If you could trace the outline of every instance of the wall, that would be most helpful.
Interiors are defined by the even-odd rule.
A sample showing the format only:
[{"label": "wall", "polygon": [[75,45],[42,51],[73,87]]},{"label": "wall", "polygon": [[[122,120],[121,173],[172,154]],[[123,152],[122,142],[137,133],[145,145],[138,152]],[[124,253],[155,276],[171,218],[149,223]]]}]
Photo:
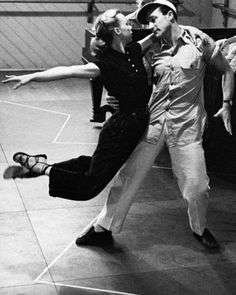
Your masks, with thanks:
[{"label": "wall", "polygon": [[[38,16],[0,16],[0,69],[11,68],[19,69],[20,68],[28,69],[41,68],[52,66],[59,64],[70,64],[79,62],[81,53],[81,48],[84,42],[80,29],[86,27],[86,18],[82,17],[66,17],[62,16],[56,17],[52,17],[46,16],[42,17]],[[0,13],[6,11],[12,11],[20,13],[25,12],[30,14],[37,10],[40,13],[47,12],[78,11],[85,10],[85,5],[79,4],[68,5],[54,4],[0,4]]]},{"label": "wall", "polygon": [[201,28],[205,28],[211,26],[212,12],[212,5],[211,0],[184,0],[184,7],[195,14],[196,15],[192,17],[184,16],[179,18],[179,22],[183,24],[196,26]]},{"label": "wall", "polygon": [[[19,4],[4,4],[0,2],[0,69],[31,69],[46,68],[58,65],[68,65],[80,63],[81,52],[85,42],[84,37],[84,30],[88,26],[86,17],[72,16],[78,12],[84,12],[88,9],[86,4]],[[213,9],[210,0],[184,0],[185,13],[187,10],[195,14],[193,17],[183,16],[178,17],[180,23],[192,25],[203,28],[211,26],[212,14]],[[98,5],[99,11],[109,8],[118,6],[122,11],[132,11],[136,5],[121,4]],[[14,11],[15,16],[6,16],[6,11]],[[51,12],[54,16],[43,16],[41,14]],[[26,12],[30,14],[29,16],[21,16],[22,12]],[[33,16],[36,11],[38,16]],[[58,16],[55,16],[56,12]]]},{"label": "wall", "polygon": [[[218,27],[223,28],[223,21],[224,19],[222,14],[220,10],[219,9],[213,8],[212,21],[211,27]],[[236,18],[230,17],[228,19],[228,27],[231,28],[236,28]],[[236,10],[236,1],[234,0],[229,0],[229,7]],[[224,4],[224,0],[214,0],[211,2],[216,3]]]}]

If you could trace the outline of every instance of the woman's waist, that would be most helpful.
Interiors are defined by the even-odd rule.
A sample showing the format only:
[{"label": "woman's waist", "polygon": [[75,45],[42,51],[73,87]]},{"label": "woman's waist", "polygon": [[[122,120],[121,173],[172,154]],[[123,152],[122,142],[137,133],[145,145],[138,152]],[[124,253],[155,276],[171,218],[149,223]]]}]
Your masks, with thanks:
[{"label": "woman's waist", "polygon": [[119,111],[121,114],[128,115],[132,114],[141,115],[145,116],[149,114],[149,110],[148,105],[136,106],[129,106],[125,105],[125,106],[120,105]]}]

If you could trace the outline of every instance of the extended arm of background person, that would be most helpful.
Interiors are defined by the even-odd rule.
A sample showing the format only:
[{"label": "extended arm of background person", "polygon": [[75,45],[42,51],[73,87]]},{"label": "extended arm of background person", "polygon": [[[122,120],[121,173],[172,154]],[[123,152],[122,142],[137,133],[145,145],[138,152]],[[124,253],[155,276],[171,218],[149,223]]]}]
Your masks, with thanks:
[{"label": "extended arm of background person", "polygon": [[7,78],[2,81],[3,83],[10,82],[17,82],[13,88],[13,89],[17,89],[17,88],[30,82],[30,81],[45,82],[60,79],[70,78],[72,77],[85,78],[89,79],[90,78],[94,78],[100,75],[100,71],[98,67],[93,63],[89,63],[85,65],[62,66],[51,68],[47,70],[24,75],[20,75],[16,76],[16,75],[7,76],[5,77]]},{"label": "extended arm of background person", "polygon": [[207,63],[214,65],[222,74],[222,87],[223,93],[222,106],[213,117],[221,117],[223,121],[226,131],[232,136],[231,113],[231,103],[233,98],[234,92],[234,73],[225,57],[222,55],[221,50],[222,45],[224,42],[224,40],[219,41],[218,43],[213,41],[207,34],[201,32],[201,40],[202,38],[201,46],[203,50],[205,59]]},{"label": "extended arm of background person", "polygon": [[212,61],[213,63],[216,67],[218,69],[222,72],[222,79],[223,101],[221,109],[213,116],[217,117],[221,117],[223,121],[226,130],[232,135],[231,118],[231,106],[234,93],[234,73],[225,57],[219,52],[214,58]]}]

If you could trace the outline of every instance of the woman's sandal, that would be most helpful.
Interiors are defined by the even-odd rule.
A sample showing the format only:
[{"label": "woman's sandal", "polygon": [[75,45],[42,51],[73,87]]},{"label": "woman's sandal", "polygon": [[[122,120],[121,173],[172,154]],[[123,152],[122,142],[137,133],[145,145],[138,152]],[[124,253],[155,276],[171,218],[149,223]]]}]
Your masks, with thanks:
[{"label": "woman's sandal", "polygon": [[29,172],[29,170],[22,166],[14,165],[13,165],[6,168],[3,174],[3,178],[6,179],[24,178],[35,177],[39,176],[37,175]]},{"label": "woman's sandal", "polygon": [[32,165],[29,163],[31,158],[34,158],[34,162],[35,164],[41,162],[41,163],[46,162],[47,158],[47,156],[46,154],[42,154],[30,155],[26,153],[22,152],[18,152],[13,155],[13,160],[28,169],[31,169]]},{"label": "woman's sandal", "polygon": [[10,166],[5,170],[3,176],[5,179],[18,178],[28,178],[37,177],[41,175],[44,175],[46,170],[49,166],[51,166],[46,163],[47,155],[43,154],[30,155],[23,152],[18,152],[13,155],[13,160],[18,163],[22,165],[20,166],[16,165]]},{"label": "woman's sandal", "polygon": [[[3,178],[6,179],[25,178],[31,178],[40,176],[45,174],[46,169],[51,165],[46,164],[44,163],[38,162],[33,165],[32,165],[30,169],[28,169],[23,166],[13,165],[6,168],[3,174]],[[33,170],[37,164],[42,164],[40,168],[38,168],[38,171],[33,171]]]}]

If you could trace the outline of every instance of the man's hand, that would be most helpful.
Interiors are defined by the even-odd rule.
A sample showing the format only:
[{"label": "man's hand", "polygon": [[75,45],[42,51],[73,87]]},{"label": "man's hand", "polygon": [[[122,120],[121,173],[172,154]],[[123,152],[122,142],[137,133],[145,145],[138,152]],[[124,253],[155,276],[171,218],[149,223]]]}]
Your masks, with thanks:
[{"label": "man's hand", "polygon": [[6,79],[2,80],[3,83],[12,82],[17,82],[13,87],[13,89],[16,89],[23,85],[24,85],[31,81],[31,75],[21,75],[17,76],[13,75],[5,75]]},{"label": "man's hand", "polygon": [[230,112],[231,108],[231,105],[227,103],[228,104],[223,104],[222,108],[220,109],[219,110],[214,116],[215,117],[221,117],[223,121],[226,131],[231,135],[232,135],[231,116]]}]

